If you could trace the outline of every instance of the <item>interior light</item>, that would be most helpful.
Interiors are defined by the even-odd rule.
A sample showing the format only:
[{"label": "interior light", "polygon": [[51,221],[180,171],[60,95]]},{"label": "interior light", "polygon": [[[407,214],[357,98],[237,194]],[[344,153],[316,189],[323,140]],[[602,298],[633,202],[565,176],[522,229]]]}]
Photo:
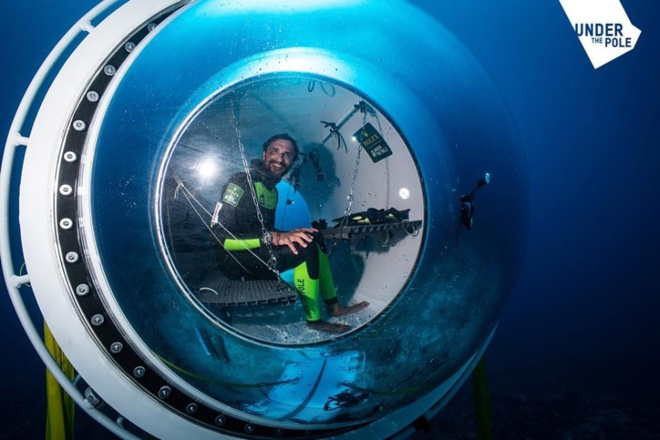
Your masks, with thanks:
[{"label": "interior light", "polygon": [[217,170],[217,166],[215,162],[209,159],[199,164],[198,168],[198,172],[201,177],[206,178],[211,177],[216,174]]}]

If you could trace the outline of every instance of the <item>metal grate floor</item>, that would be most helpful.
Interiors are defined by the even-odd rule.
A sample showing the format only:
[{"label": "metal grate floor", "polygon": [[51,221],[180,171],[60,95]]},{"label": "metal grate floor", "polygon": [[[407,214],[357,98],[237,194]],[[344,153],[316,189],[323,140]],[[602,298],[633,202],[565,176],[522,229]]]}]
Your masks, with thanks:
[{"label": "metal grate floor", "polygon": [[215,274],[206,278],[199,289],[196,291],[197,297],[201,302],[211,304],[231,306],[242,306],[267,304],[290,303],[295,302],[297,297],[296,292],[287,285],[276,280],[251,280],[247,281],[227,279],[223,274]]}]

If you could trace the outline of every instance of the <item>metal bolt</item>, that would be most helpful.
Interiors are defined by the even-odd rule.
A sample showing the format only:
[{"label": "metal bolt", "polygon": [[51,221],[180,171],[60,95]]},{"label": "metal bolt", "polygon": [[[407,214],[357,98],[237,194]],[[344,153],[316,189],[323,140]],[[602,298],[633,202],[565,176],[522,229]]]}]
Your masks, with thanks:
[{"label": "metal bolt", "polygon": [[110,65],[106,65],[103,70],[104,70],[104,73],[109,76],[113,76],[116,72],[116,68],[114,66]]},{"label": "metal bolt", "polygon": [[110,350],[113,354],[117,354],[120,353],[123,349],[123,344],[120,342],[115,342],[110,345]]},{"label": "metal bolt", "polygon": [[91,102],[97,102],[100,98],[100,96],[98,92],[94,91],[89,91],[86,95],[87,99]]},{"label": "metal bolt", "polygon": [[85,400],[94,408],[96,408],[100,406],[103,402],[96,394],[92,389],[88,387],[84,392]]},{"label": "metal bolt", "polygon": [[198,409],[198,405],[195,403],[191,403],[186,406],[186,412],[187,414],[192,415],[196,413]]},{"label": "metal bolt", "polygon": [[136,46],[135,43],[131,42],[127,42],[124,47],[126,51],[130,53],[131,52],[135,49]]},{"label": "metal bolt", "polygon": [[223,426],[226,422],[226,416],[222,414],[219,414],[215,419],[215,424],[218,426]]},{"label": "metal bolt", "polygon": [[59,190],[60,193],[65,196],[71,195],[73,191],[72,187],[69,185],[65,184],[60,187]]},{"label": "metal bolt", "polygon": [[75,120],[72,125],[75,130],[78,131],[83,131],[87,127],[85,122],[81,120]]},{"label": "metal bolt", "polygon": [[246,433],[251,434],[256,430],[256,427],[252,424],[249,423],[245,425],[244,429]]},{"label": "metal bolt", "polygon": [[69,151],[68,151],[64,153],[63,157],[66,162],[72,163],[76,161],[77,160],[77,156],[75,152]]},{"label": "metal bolt", "polygon": [[71,219],[67,218],[64,218],[60,220],[59,224],[61,228],[66,230],[71,229],[72,225],[73,227],[73,222]]},{"label": "metal bolt", "polygon": [[90,290],[89,286],[85,284],[81,284],[76,287],[76,294],[79,296],[84,296],[88,294]]},{"label": "metal bolt", "polygon": [[68,252],[65,256],[65,260],[69,263],[73,264],[79,261],[79,255],[75,252],[71,251],[73,252]]},{"label": "metal bolt", "polygon": [[157,23],[149,23],[147,27],[148,31],[150,32],[154,30],[157,25],[155,24]]},{"label": "metal bolt", "polygon": [[92,326],[93,325],[98,327],[104,323],[104,319],[103,315],[99,314],[95,314],[91,319]]},{"label": "metal bolt", "polygon": [[158,397],[162,399],[164,399],[168,398],[171,394],[172,391],[170,387],[168,386],[163,386],[159,389],[158,393]]},{"label": "metal bolt", "polygon": [[135,367],[133,371],[133,376],[138,379],[144,377],[146,370],[143,366],[137,366],[139,367]]}]

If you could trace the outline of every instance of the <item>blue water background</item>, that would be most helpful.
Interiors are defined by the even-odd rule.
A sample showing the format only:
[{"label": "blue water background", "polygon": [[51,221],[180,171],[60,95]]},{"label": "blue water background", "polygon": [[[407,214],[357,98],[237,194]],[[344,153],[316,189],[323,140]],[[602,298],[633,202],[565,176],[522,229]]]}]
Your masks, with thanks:
[{"label": "blue water background", "polygon": [[[660,386],[655,378],[660,358],[658,309],[660,304],[657,276],[660,269],[658,221],[660,217],[660,136],[657,130],[660,113],[660,3],[629,0],[622,2],[632,22],[643,31],[635,50],[594,71],[558,1],[538,2],[467,0],[460,2],[415,1],[452,31],[472,52],[490,74],[508,102],[526,150],[530,176],[532,217],[528,253],[518,285],[513,293],[487,356],[496,430],[501,438],[561,438],[572,432],[575,438],[599,438],[597,434],[579,437],[579,427],[589,422],[589,396],[602,396],[629,419],[628,438],[660,437],[660,427],[652,420],[659,411]],[[50,2],[27,1],[5,3],[0,19],[4,35],[0,41],[1,96],[0,103],[0,133],[7,133],[16,107],[37,68],[60,37],[95,1],[83,0]],[[33,438],[42,437],[45,402],[42,365],[32,350],[3,291],[1,302],[3,364],[0,377],[1,423],[0,438]],[[474,433],[473,421],[460,422],[441,415],[431,423],[435,432]],[[89,424],[81,438],[107,438],[103,428]],[[452,401],[446,411],[461,412]],[[569,390],[557,397],[557,387]],[[544,395],[549,407],[538,404]],[[546,424],[556,430],[550,436]],[[576,405],[583,411],[568,411]]]}]

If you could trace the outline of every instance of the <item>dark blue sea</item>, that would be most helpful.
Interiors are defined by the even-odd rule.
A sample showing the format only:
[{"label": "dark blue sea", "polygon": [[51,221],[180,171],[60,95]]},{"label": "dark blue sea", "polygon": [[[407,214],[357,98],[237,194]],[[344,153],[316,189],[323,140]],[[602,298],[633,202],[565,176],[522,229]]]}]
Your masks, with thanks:
[{"label": "dark blue sea", "polygon": [[[631,22],[643,32],[634,50],[595,70],[558,1],[471,0],[445,1],[415,0],[423,8],[454,33],[484,66],[508,103],[526,152],[531,192],[531,219],[527,253],[517,285],[512,293],[486,357],[495,439],[660,439],[660,381],[657,374],[660,363],[660,129],[660,4],[649,0],[621,0]],[[0,130],[3,140],[25,89],[46,55],[73,23],[96,3],[90,0],[62,0],[55,2],[27,0],[4,2],[0,19],[3,36],[0,42],[1,97],[0,102]],[[0,299],[2,364],[0,374],[0,439],[33,439],[44,437],[45,405],[44,369],[16,318],[3,284]],[[477,439],[469,381],[430,423],[429,431],[416,434],[414,438]],[[113,437],[78,410],[78,438],[105,439]],[[505,207],[508,201],[504,193],[500,202]]]}]

